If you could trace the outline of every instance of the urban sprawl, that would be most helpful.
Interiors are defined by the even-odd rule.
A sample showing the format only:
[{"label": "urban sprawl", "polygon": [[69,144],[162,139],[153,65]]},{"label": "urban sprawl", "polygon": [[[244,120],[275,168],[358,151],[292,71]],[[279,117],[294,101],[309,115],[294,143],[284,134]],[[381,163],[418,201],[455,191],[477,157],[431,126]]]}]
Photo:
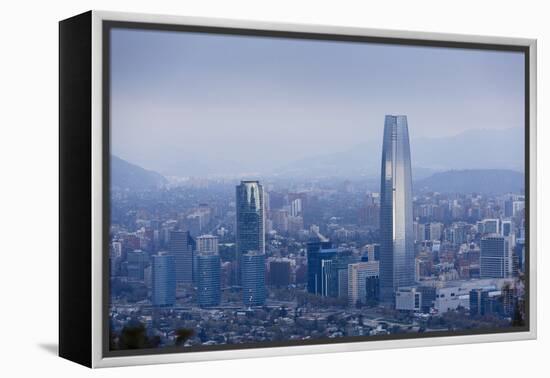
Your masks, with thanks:
[{"label": "urban sprawl", "polygon": [[240,181],[226,178],[189,178],[176,185],[141,191],[132,191],[122,188],[111,188],[111,221],[109,251],[110,273],[110,346],[111,350],[282,342],[288,343],[344,337],[449,331],[495,330],[525,325],[525,198],[523,193],[486,194],[472,193],[438,193],[413,189],[407,120],[405,116],[386,116],[379,191],[368,191],[355,180],[270,178]]}]

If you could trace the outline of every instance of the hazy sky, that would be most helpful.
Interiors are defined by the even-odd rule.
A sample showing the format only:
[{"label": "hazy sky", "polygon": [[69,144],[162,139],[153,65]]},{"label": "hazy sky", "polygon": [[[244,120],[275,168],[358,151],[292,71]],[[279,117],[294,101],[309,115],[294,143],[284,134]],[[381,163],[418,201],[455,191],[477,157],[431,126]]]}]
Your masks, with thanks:
[{"label": "hazy sky", "polygon": [[407,114],[411,138],[445,137],[473,129],[506,129],[524,126],[524,56],[518,53],[289,39],[205,34],[197,33],[114,29],[112,33],[111,68],[112,153],[147,168],[167,173],[181,161],[210,165],[218,161],[242,163],[262,157],[265,161],[284,163],[333,151],[343,151],[369,141],[381,141],[385,114]]}]

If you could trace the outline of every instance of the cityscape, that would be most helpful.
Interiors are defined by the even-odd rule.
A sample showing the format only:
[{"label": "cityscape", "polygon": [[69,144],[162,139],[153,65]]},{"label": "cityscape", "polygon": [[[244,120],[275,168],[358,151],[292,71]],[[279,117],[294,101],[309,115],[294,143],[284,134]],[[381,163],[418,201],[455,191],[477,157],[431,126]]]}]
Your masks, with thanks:
[{"label": "cityscape", "polygon": [[212,346],[238,346],[259,343],[281,343],[288,345],[342,338],[366,339],[370,336],[508,330],[526,325],[526,237],[524,189],[504,192],[498,187],[492,193],[427,190],[414,184],[410,131],[407,115],[386,115],[380,125],[383,130],[379,174],[374,183],[355,178],[290,178],[280,176],[238,177],[191,177],[184,180],[159,179],[157,186],[137,189],[112,185],[109,254],[110,280],[109,326],[111,350]]},{"label": "cityscape", "polygon": [[523,331],[528,325],[529,256],[525,167],[525,57],[522,52],[453,47],[336,40],[122,28],[115,27],[110,30],[109,80],[110,226],[104,252],[109,265],[106,337],[113,355],[199,351]]}]

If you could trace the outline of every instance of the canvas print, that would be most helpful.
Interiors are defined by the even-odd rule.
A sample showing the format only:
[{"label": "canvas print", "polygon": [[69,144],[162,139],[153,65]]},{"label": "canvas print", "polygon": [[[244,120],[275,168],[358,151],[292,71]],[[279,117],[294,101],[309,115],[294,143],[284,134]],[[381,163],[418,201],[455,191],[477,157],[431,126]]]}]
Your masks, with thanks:
[{"label": "canvas print", "polygon": [[108,352],[129,354],[218,350],[228,348],[284,346],[501,332],[525,331],[527,324],[528,257],[526,213],[526,93],[524,52],[500,49],[373,41],[363,41],[161,29],[120,26],[109,29],[108,71],[109,221],[106,251],[108,296],[106,305]]}]

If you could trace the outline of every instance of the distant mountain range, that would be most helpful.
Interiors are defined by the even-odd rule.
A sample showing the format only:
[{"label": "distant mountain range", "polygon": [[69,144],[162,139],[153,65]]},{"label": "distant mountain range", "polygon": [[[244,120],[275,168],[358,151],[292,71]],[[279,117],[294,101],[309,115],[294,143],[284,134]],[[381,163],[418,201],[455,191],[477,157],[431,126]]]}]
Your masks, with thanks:
[{"label": "distant mountain range", "polygon": [[[338,178],[378,178],[381,167],[381,147],[374,143],[365,143],[347,151],[302,159],[273,170],[275,176],[295,178],[327,178],[331,177]],[[436,169],[413,165],[413,177],[418,179],[427,177],[436,172]]]},{"label": "distant mountain range", "polygon": [[[525,190],[524,174],[516,171],[503,169],[481,169],[471,170],[454,170],[439,172],[414,180],[413,187],[415,191],[431,191],[451,193],[469,193],[473,192],[494,194],[512,192],[519,192]],[[168,180],[159,173],[145,169],[112,155],[111,162],[111,186],[122,189],[139,190],[157,188],[168,184]],[[370,186],[369,190],[375,190],[378,186],[378,177],[367,180]]]},{"label": "distant mountain range", "polygon": [[450,193],[489,193],[496,194],[512,192],[522,192],[525,188],[525,179],[524,174],[516,171],[506,170],[491,169],[489,170],[456,170],[437,173],[413,183],[413,187],[415,191],[430,191]]},{"label": "distant mountain range", "polygon": [[[504,169],[524,172],[524,139],[522,127],[503,130],[479,130],[467,131],[454,136],[437,138],[420,138],[411,140],[411,155],[413,171],[413,179],[418,180],[428,177],[437,172],[452,170],[479,169]],[[381,160],[381,141],[370,141],[356,146],[350,150],[302,159],[274,170],[277,175],[294,177],[298,176],[305,177],[357,177],[361,176],[374,177],[379,175]]]},{"label": "distant mountain range", "polygon": [[168,183],[167,179],[163,176],[156,172],[148,170],[128,162],[113,155],[111,155],[111,187],[114,188],[136,190],[140,190],[157,188]]},{"label": "distant mountain range", "polygon": [[[376,139],[359,141],[357,145],[346,150],[339,150],[336,144],[333,150],[325,149],[317,154],[294,160],[285,155],[285,149],[282,145],[279,154],[266,152],[265,156],[233,156],[217,151],[207,154],[185,154],[185,148],[181,149],[176,156],[168,154],[157,156],[155,161],[148,162],[148,167],[167,176],[176,176],[180,177],[247,176],[302,178],[344,178],[351,177],[374,178],[380,175],[382,140]],[[523,172],[524,168],[524,129],[520,127],[501,130],[469,130],[453,136],[411,138],[411,155],[414,180],[420,180],[438,172],[453,170],[478,169],[506,169]]]},{"label": "distant mountain range", "polygon": [[503,130],[471,130],[451,137],[439,138],[424,138],[413,140],[411,144],[412,165],[433,169],[440,171],[447,170],[482,169],[507,169],[524,172],[524,128],[512,128]]}]

